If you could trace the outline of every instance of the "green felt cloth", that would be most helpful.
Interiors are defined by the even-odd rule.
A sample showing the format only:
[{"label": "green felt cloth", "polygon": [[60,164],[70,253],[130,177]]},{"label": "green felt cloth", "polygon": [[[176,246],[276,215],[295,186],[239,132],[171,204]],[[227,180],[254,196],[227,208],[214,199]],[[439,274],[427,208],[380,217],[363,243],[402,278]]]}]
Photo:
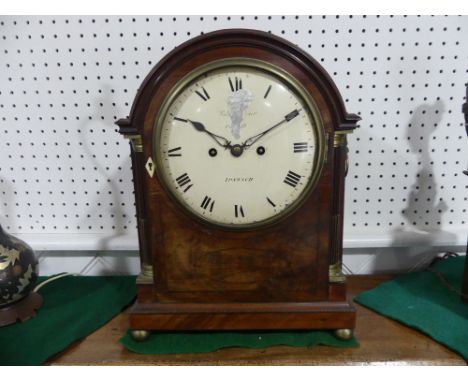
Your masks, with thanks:
[{"label": "green felt cloth", "polygon": [[[355,301],[383,315],[396,320],[406,325],[419,330],[441,343],[462,355],[466,359],[468,359],[468,304],[462,302],[459,296],[442,283],[438,277],[429,271],[420,271],[403,275],[392,281],[384,283],[373,289],[362,293],[356,297]],[[433,267],[436,271],[440,272],[449,283],[459,291],[461,287],[465,256],[438,261]]]},{"label": "green felt cloth", "polygon": [[[44,303],[35,317],[25,322],[0,328],[0,365],[39,365],[51,356],[61,351],[74,342],[86,336],[99,328],[119,313],[127,305],[131,302],[135,295],[135,276],[95,277],[74,277],[70,276],[53,281],[39,290],[44,299]],[[45,279],[40,277],[39,282]]]},{"label": "green felt cloth", "polygon": [[355,338],[345,341],[337,339],[331,332],[323,331],[275,331],[235,332],[231,331],[219,332],[166,332],[152,333],[148,339],[143,342],[137,342],[132,339],[129,331],[120,339],[120,343],[133,352],[144,354],[165,354],[188,353],[203,353],[215,351],[222,348],[233,347],[240,347],[257,349],[280,345],[284,345],[300,347],[311,347],[317,345],[325,345],[344,348],[351,347],[359,347],[358,343]]}]

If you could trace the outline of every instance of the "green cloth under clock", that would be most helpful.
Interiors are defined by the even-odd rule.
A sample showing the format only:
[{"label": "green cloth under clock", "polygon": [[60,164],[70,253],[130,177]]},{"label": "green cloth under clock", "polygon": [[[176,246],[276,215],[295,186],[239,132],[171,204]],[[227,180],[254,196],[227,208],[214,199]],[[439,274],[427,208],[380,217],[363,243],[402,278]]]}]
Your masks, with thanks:
[{"label": "green cloth under clock", "polygon": [[355,338],[345,341],[337,339],[330,331],[318,331],[311,330],[307,331],[247,331],[185,332],[166,332],[152,333],[149,338],[142,342],[133,341],[129,331],[120,339],[120,343],[126,348],[131,351],[142,354],[174,354],[205,353],[215,351],[223,348],[236,347],[240,347],[258,349],[269,347],[282,345],[300,347],[311,347],[317,345],[322,345],[345,348],[358,347],[358,343]]},{"label": "green cloth under clock", "polygon": [[[119,314],[125,306],[129,305],[135,296],[135,276],[94,277],[74,276],[68,276],[51,282],[39,290],[45,301],[35,317],[27,321],[0,328],[0,365],[39,365],[55,354],[63,350],[76,341],[85,337],[105,324],[115,316]],[[39,283],[47,278],[41,277]]]},{"label": "green cloth under clock", "polygon": [[[396,320],[410,327],[417,329],[456,352],[468,360],[468,303],[463,303],[458,295],[441,282],[439,278],[430,271],[419,271],[410,273],[400,276],[394,280],[380,284],[378,287],[360,294],[353,300],[383,315]],[[461,290],[465,256],[438,261],[433,267],[436,271],[440,273],[452,287]]]}]

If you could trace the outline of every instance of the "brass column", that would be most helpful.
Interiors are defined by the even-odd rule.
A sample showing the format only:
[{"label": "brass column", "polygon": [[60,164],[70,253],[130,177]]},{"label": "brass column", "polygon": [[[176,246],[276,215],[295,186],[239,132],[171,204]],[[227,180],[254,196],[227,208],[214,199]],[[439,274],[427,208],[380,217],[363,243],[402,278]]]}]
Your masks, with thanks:
[{"label": "brass column", "polygon": [[[147,240],[145,240],[146,229],[145,224],[145,213],[146,209],[144,204],[145,200],[140,200],[136,197],[136,212],[138,228],[138,235],[140,252],[141,268],[141,272],[137,279],[137,283],[153,283],[153,270],[149,256],[147,245]],[[143,179],[142,178],[145,174],[142,137],[139,135],[125,135],[130,141],[132,162],[133,164],[132,168],[135,187],[142,187],[143,183]]]},{"label": "brass column", "polygon": [[331,253],[329,267],[329,282],[344,282],[346,279],[342,271],[343,232],[344,191],[345,185],[345,178],[348,168],[348,159],[347,134],[353,131],[335,131],[333,138],[333,164],[335,171],[335,176],[333,180],[333,193],[336,197],[334,198],[332,208],[333,212],[332,217],[331,238],[332,242],[330,243],[331,249]]}]

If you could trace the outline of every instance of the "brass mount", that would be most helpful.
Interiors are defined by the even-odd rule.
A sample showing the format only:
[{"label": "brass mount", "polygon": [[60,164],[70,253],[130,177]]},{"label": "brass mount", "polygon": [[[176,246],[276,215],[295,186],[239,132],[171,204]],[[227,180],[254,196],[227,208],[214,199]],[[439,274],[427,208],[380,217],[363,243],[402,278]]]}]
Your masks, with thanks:
[{"label": "brass mount", "polygon": [[125,138],[129,139],[131,142],[132,147],[135,152],[143,152],[143,144],[141,135],[125,135]]},{"label": "brass mount", "polygon": [[341,283],[346,281],[346,277],[342,272],[342,265],[341,261],[336,263],[329,266],[329,281],[332,282]]},{"label": "brass mount", "polygon": [[353,130],[344,130],[340,131],[335,131],[333,135],[333,146],[334,148],[341,147],[345,147],[347,144],[347,135],[353,132],[351,131]]},{"label": "brass mount", "polygon": [[154,275],[153,272],[153,268],[150,264],[142,263],[142,267],[141,272],[138,276],[136,282],[139,284],[152,284]]}]

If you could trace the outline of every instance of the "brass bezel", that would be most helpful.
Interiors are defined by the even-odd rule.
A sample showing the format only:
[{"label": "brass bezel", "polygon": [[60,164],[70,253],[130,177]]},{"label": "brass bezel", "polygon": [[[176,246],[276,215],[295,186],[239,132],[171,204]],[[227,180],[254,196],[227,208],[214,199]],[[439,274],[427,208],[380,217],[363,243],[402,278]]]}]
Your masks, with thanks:
[{"label": "brass bezel", "polygon": [[[269,227],[281,221],[296,211],[303,203],[315,187],[320,177],[326,158],[326,143],[324,127],[318,108],[310,94],[296,78],[284,70],[268,62],[249,58],[238,57],[218,60],[202,65],[189,73],[179,80],[169,92],[162,104],[154,123],[153,130],[152,151],[155,162],[155,172],[163,188],[183,211],[193,218],[211,228],[239,231],[246,231]],[[183,201],[168,185],[168,181],[162,168],[162,159],[158,152],[162,124],[166,118],[168,110],[179,94],[199,77],[211,71],[217,70],[226,67],[248,67],[264,71],[278,78],[287,85],[303,100],[312,118],[317,141],[317,148],[314,160],[315,164],[309,182],[297,199],[288,207],[276,215],[262,221],[244,224],[228,224],[218,223],[198,214],[187,207]]]}]

